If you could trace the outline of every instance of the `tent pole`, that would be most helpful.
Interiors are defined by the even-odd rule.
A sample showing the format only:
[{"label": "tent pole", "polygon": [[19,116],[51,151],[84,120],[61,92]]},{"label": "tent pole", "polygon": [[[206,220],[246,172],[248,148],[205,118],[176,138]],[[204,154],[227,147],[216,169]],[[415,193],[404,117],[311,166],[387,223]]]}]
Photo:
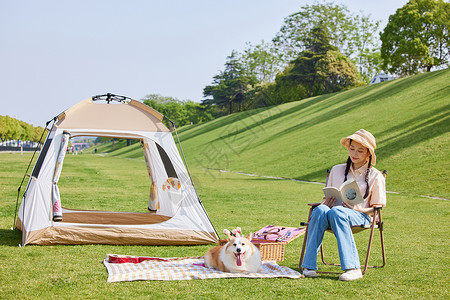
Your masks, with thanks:
[{"label": "tent pole", "polygon": [[[57,119],[56,117],[46,122],[46,125],[42,133],[31,159],[26,170],[19,187],[18,190],[18,192],[16,202],[15,214],[14,219],[12,230],[15,228],[16,224],[17,215],[18,207],[18,203],[20,195],[21,188],[23,184],[28,172],[32,162],[38,149],[44,135],[46,131],[48,126],[53,120],[54,123]],[[22,246],[24,241],[22,239]],[[24,229],[25,228],[22,228],[22,232]]]},{"label": "tent pole", "polygon": [[207,213],[205,208],[204,207],[200,198],[199,197],[195,188],[194,182],[191,176],[190,171],[187,164],[181,144],[180,139],[179,139],[175,124],[175,122],[171,120],[164,116],[172,125],[172,126],[174,129],[180,149],[184,163],[190,179],[199,203],[213,228],[218,238],[219,236],[219,235],[216,230]]}]

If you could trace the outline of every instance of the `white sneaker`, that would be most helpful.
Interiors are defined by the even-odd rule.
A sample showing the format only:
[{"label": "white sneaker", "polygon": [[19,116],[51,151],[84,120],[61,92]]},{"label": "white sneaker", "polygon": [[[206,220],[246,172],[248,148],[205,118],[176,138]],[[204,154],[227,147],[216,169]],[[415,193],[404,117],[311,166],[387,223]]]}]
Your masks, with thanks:
[{"label": "white sneaker", "polygon": [[317,277],[318,275],[315,270],[311,270],[309,269],[303,268],[303,274],[305,277],[314,278],[312,277]]},{"label": "white sneaker", "polygon": [[346,281],[350,281],[362,278],[363,276],[361,269],[348,269],[350,270],[346,270],[341,276],[340,274],[339,280]]}]

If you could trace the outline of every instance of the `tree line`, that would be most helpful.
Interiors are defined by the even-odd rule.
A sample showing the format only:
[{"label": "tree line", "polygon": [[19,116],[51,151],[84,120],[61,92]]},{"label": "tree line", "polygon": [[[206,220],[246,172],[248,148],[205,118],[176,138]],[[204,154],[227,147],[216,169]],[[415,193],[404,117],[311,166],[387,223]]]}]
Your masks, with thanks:
[{"label": "tree line", "polygon": [[38,142],[43,132],[44,128],[40,127],[36,127],[23,121],[18,120],[14,118],[7,116],[0,116],[0,138],[2,141],[15,140]]},{"label": "tree line", "polygon": [[149,95],[142,101],[175,121],[180,125],[203,122],[217,117],[235,112],[285,103],[323,94],[335,92],[368,84],[373,77],[382,71],[399,76],[413,75],[419,72],[428,72],[435,69],[448,67],[450,47],[448,30],[450,19],[450,3],[443,0],[411,0],[393,14],[384,30],[380,31],[380,21],[375,21],[368,15],[351,13],[345,5],[325,2],[302,6],[298,12],[286,17],[280,30],[270,42],[263,41],[257,45],[247,43],[243,52],[233,50],[226,60],[223,70],[213,77],[212,83],[204,88],[204,99],[200,104],[190,101],[180,101],[174,98],[157,95]]},{"label": "tree line", "polygon": [[155,109],[166,117],[163,121],[166,126],[170,128],[171,125],[169,120],[175,122],[177,127],[192,124],[196,124],[212,120],[224,114],[218,107],[212,106],[207,106],[200,103],[188,100],[182,101],[172,97],[168,97],[157,94],[150,94],[141,99],[143,103]]}]

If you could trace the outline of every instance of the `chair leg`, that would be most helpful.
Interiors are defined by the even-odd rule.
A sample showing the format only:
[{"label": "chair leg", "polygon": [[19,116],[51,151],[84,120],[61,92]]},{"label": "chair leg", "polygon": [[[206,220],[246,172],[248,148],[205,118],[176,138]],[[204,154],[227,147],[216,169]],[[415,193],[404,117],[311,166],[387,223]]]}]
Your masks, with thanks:
[{"label": "chair leg", "polygon": [[[375,222],[371,229],[367,251],[366,256],[365,262],[363,267],[362,274],[365,274],[367,270],[369,267],[374,268],[381,268],[385,266],[386,262],[384,240],[381,224],[379,229],[380,231],[380,235],[381,245],[383,264],[380,266],[369,266],[369,261],[372,243],[373,241],[374,232],[375,228]],[[334,263],[330,263],[325,260],[324,254],[324,250],[323,243],[320,248],[321,258],[323,264],[328,265],[337,266],[341,266],[341,264]],[[317,273],[336,273],[334,272],[321,272],[317,271]]]},{"label": "chair leg", "polygon": [[340,266],[340,264],[333,263],[329,263],[326,261],[325,260],[324,255],[325,251],[324,250],[323,244],[322,242],[320,249],[322,263],[326,265]]},{"label": "chair leg", "polygon": [[374,213],[374,219],[375,221],[378,217],[379,227],[381,246],[383,264],[380,266],[370,266],[368,265],[373,238],[376,222],[374,221],[371,227],[368,249],[367,251],[365,264],[362,273],[363,275],[366,272],[368,267],[375,268],[381,268],[385,266],[386,262],[383,231],[383,224],[381,216],[381,213],[379,209],[376,209]]},{"label": "chair leg", "polygon": [[304,240],[303,242],[301,254],[299,262],[299,269],[302,270],[302,264],[305,252],[307,238],[308,232],[308,227],[307,225],[306,230],[304,236]]},{"label": "chair leg", "polygon": [[370,234],[369,241],[366,256],[366,258],[363,271],[362,270],[362,274],[365,274],[366,270],[367,271],[370,255],[371,248],[373,237],[375,226],[375,222],[373,222],[373,226],[372,224]]},{"label": "chair leg", "polygon": [[302,221],[301,226],[306,226],[305,234],[304,235],[304,239],[302,247],[302,250],[299,262],[299,269],[302,270],[302,267],[301,267],[303,260],[305,252],[307,239],[309,228],[309,224],[311,217],[312,212],[314,208],[312,207],[311,207],[309,212],[307,221],[308,222],[304,223]]},{"label": "chair leg", "polygon": [[324,251],[323,242],[320,247],[320,251],[322,263],[327,264],[329,264],[325,261],[324,256]]},{"label": "chair leg", "polygon": [[385,246],[384,243],[383,227],[383,223],[381,215],[381,211],[380,210],[378,214],[379,218],[379,224],[380,236],[381,244],[382,256],[383,264],[380,266],[379,267],[381,268],[385,266],[386,264]]},{"label": "chair leg", "polygon": [[381,268],[385,266],[386,265],[386,261],[385,248],[384,241],[383,230],[382,226],[383,226],[381,222],[380,223],[380,238],[381,242],[382,256],[383,264],[379,267]]},{"label": "chair leg", "polygon": [[[323,242],[320,247],[321,259],[323,264],[328,265],[336,266],[340,266],[340,264],[330,263],[326,262],[324,256],[325,250],[324,252]],[[316,271],[317,273],[326,274],[342,274],[342,272],[334,272],[320,271]]]}]

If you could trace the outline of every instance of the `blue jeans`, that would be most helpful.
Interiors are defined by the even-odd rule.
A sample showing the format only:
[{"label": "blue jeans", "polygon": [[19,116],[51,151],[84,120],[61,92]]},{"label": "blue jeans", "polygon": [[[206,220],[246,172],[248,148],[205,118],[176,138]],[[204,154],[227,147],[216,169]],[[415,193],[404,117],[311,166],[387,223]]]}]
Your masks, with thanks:
[{"label": "blue jeans", "polygon": [[360,264],[359,257],[351,229],[352,225],[366,225],[370,224],[370,217],[360,212],[341,206],[336,206],[330,209],[327,205],[320,205],[313,210],[309,224],[305,252],[302,267],[308,269],[317,270],[317,257],[323,238],[325,230],[331,228],[337,240],[340,261],[342,270],[353,269],[360,268]]}]

